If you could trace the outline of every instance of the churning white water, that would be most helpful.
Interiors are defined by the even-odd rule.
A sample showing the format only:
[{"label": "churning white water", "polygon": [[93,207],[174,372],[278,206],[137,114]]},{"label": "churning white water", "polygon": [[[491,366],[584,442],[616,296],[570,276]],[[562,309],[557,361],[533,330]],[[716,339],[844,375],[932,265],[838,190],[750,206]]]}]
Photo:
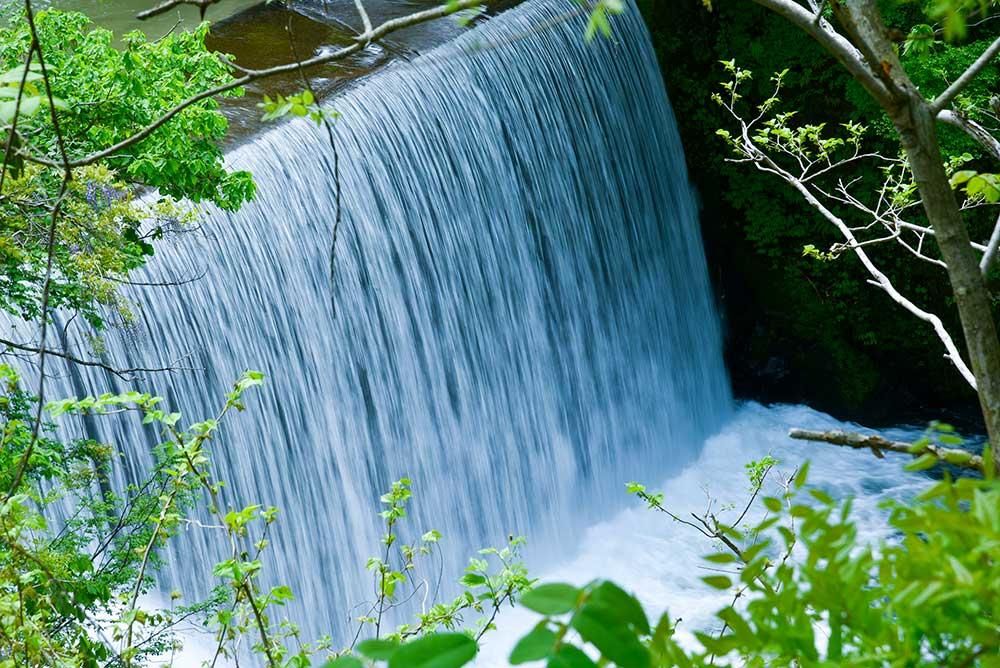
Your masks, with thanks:
[{"label": "churning white water", "polygon": [[[780,491],[775,480],[783,473],[788,476],[808,459],[810,486],[820,487],[836,498],[854,497],[853,515],[861,542],[873,542],[888,536],[885,512],[879,507],[884,501],[910,498],[928,484],[925,477],[901,472],[905,458],[891,456],[880,461],[867,452],[793,441],[786,436],[790,427],[817,429],[845,428],[844,424],[803,406],[766,407],[752,402],[740,406],[732,420],[718,433],[707,440],[697,460],[680,473],[663,481],[645,480],[648,488],[665,492],[665,505],[679,516],[704,513],[709,496],[716,500],[715,508],[731,503],[741,510],[749,499],[748,480],[741,465],[769,454],[779,461],[765,489],[774,494]],[[643,506],[635,505],[585,530],[579,549],[535,573],[545,581],[561,581],[581,585],[597,578],[611,579],[638,595],[653,620],[666,610],[674,620],[681,618],[677,636],[682,643],[694,644],[693,632],[720,629],[714,614],[732,603],[732,592],[717,591],[704,584],[700,578],[710,574],[702,557],[721,548],[695,531]],[[497,632],[487,637],[476,666],[504,666],[514,643],[538,621],[537,615],[522,609],[511,609],[500,618]],[[747,522],[760,521],[760,513],[750,512]]]},{"label": "churning white water", "polygon": [[[845,428],[844,424],[804,406],[767,407],[754,403],[740,404],[733,418],[716,434],[707,439],[697,459],[679,473],[662,480],[642,479],[650,489],[665,492],[665,505],[679,515],[704,512],[709,497],[715,499],[715,507],[730,503],[742,509],[749,497],[748,482],[742,464],[769,454],[779,460],[765,489],[777,494],[776,480],[782,474],[789,475],[806,461],[810,460],[810,486],[818,487],[839,498],[853,497],[853,515],[861,542],[874,542],[887,536],[883,501],[909,499],[929,483],[925,477],[901,472],[905,459],[894,455],[879,461],[869,453],[789,440],[787,430],[792,427],[819,429]],[[611,579],[639,596],[652,620],[667,610],[673,619],[681,619],[677,633],[681,642],[694,646],[693,631],[719,630],[715,613],[732,603],[731,592],[721,592],[705,585],[700,578],[709,574],[701,557],[720,548],[693,530],[635,502],[631,506],[585,529],[576,545],[560,555],[536,563],[531,575],[547,582],[569,582],[580,586],[596,578]],[[497,618],[497,630],[486,635],[475,665],[484,668],[508,667],[507,657],[517,640],[539,621],[536,614],[520,608],[508,608]],[[193,665],[212,648],[205,638],[191,632],[184,656]],[[892,435],[898,439],[914,435],[902,430]],[[761,519],[759,513],[750,512],[747,523]],[[624,498],[625,488],[623,483],[617,488]]]}]

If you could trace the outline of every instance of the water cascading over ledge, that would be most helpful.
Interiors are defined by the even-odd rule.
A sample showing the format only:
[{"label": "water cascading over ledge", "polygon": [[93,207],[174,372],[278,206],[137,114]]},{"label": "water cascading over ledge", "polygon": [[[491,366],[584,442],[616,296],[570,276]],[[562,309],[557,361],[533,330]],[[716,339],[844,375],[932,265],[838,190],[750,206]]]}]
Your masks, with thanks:
[{"label": "water cascading over ledge", "polygon": [[[109,358],[119,364],[152,365],[190,353],[198,372],[153,377],[150,386],[192,421],[212,415],[232,380],[248,367],[267,373],[267,387],[225,425],[211,450],[231,504],[270,503],[282,509],[264,570],[297,593],[290,610],[306,638],[326,633],[344,638],[352,605],[372,599],[364,558],[378,551],[378,495],[398,476],[413,478],[412,530],[438,529],[445,534],[445,580],[480,546],[503,544],[509,534],[528,534],[536,562],[571,546],[579,528],[624,503],[625,480],[654,480],[691,461],[704,437],[719,427],[731,405],[719,334],[684,157],[652,48],[636,9],[615,20],[613,38],[584,43],[577,7],[568,0],[531,0],[442,47],[392,68],[330,102],[343,115],[337,124],[344,211],[331,283],[330,252],[335,196],[331,151],[322,132],[303,121],[281,125],[229,155],[232,166],[252,170],[259,186],[258,200],[237,214],[210,213],[203,230],[160,245],[149,273],[152,278],[177,279],[208,271],[200,282],[133,292],[141,317],[135,332],[108,334]],[[225,547],[217,533],[192,527],[169,555],[163,586],[204,594]],[[115,475],[120,486],[148,464],[156,434],[123,419],[99,421],[99,436],[124,448]],[[74,384],[68,376],[49,385],[50,397],[126,389],[107,376],[91,375]]]}]

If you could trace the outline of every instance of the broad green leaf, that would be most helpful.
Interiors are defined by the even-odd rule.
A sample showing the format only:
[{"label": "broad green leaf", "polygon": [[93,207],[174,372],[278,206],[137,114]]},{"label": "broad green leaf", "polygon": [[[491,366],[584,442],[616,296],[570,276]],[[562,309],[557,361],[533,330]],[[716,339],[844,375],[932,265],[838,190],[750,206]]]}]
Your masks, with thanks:
[{"label": "broad green leaf", "polygon": [[703,582],[714,588],[724,590],[732,586],[732,582],[729,577],[722,575],[709,575],[701,578]]},{"label": "broad green leaf", "polygon": [[21,117],[30,117],[38,110],[41,105],[41,98],[36,96],[26,97],[28,96],[22,98],[20,111]]},{"label": "broad green leaf", "polygon": [[350,655],[346,655],[330,660],[323,664],[322,668],[364,668],[364,665],[361,660],[356,657]]},{"label": "broad green leaf", "polygon": [[9,101],[0,103],[0,123],[9,125],[13,120],[16,108],[16,104],[15,101]]},{"label": "broad green leaf", "polygon": [[511,652],[509,660],[512,665],[517,665],[531,661],[543,660],[552,651],[557,639],[556,634],[548,628],[543,622],[519,640]]},{"label": "broad green leaf", "polygon": [[486,579],[483,575],[476,573],[466,573],[459,581],[463,586],[470,587],[474,587],[482,585],[486,583]]},{"label": "broad green leaf", "polygon": [[467,635],[456,633],[440,633],[425,636],[403,645],[393,654],[388,663],[389,668],[458,668],[468,663],[475,657],[478,648],[475,641]]},{"label": "broad green leaf", "polygon": [[584,652],[580,649],[572,645],[563,644],[559,649],[550,659],[547,665],[548,668],[596,668],[597,664]]},{"label": "broad green leaf", "polygon": [[718,564],[726,564],[736,562],[736,556],[729,552],[720,552],[707,555],[703,558],[708,562]]},{"label": "broad green leaf", "polygon": [[382,639],[370,639],[361,642],[357,646],[357,651],[361,654],[369,658],[377,660],[388,660],[400,648],[399,642]]},{"label": "broad green leaf", "polygon": [[27,82],[33,82],[42,80],[44,78],[42,74],[29,68],[26,78],[24,75],[24,67],[17,67],[0,75],[0,83],[13,83],[20,84],[22,78]]},{"label": "broad green leaf", "polygon": [[951,183],[953,187],[966,183],[978,173],[974,170],[963,170],[954,173],[951,178]]},{"label": "broad green leaf", "polygon": [[572,585],[560,583],[542,584],[525,593],[521,598],[521,604],[529,609],[544,615],[558,615],[567,613],[575,609],[580,596],[580,591]]},{"label": "broad green leaf", "polygon": [[650,663],[650,654],[626,621],[617,616],[607,608],[589,603],[574,614],[570,624],[583,639],[596,647],[602,655],[620,666],[631,668],[647,668]]},{"label": "broad green leaf", "polygon": [[906,470],[913,471],[919,471],[931,468],[939,462],[938,458],[932,454],[926,453],[921,456],[906,466]]},{"label": "broad green leaf", "polygon": [[796,488],[800,488],[804,486],[808,478],[809,466],[809,462],[807,461],[800,467],[796,475],[794,480],[794,484]]},{"label": "broad green leaf", "polygon": [[975,195],[981,193],[988,185],[987,181],[981,176],[977,175],[969,180],[966,186],[966,192],[970,195]]},{"label": "broad green leaf", "polygon": [[590,594],[587,604],[600,606],[608,609],[618,618],[635,627],[638,633],[644,635],[648,634],[650,630],[648,620],[640,603],[631,595],[610,581],[603,581]]}]

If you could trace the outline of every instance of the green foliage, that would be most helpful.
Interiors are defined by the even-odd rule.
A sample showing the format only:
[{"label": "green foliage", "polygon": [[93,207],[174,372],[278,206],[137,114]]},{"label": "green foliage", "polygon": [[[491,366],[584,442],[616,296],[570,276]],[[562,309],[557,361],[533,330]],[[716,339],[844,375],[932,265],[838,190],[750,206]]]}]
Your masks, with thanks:
[{"label": "green foliage", "polygon": [[[50,287],[49,304],[51,308],[65,308],[78,311],[93,325],[100,326],[104,323],[103,307],[110,306],[127,323],[132,317],[129,305],[117,294],[120,283],[129,272],[143,265],[153,253],[152,243],[170,230],[182,230],[191,221],[191,213],[168,199],[148,204],[138,203],[133,188],[116,173],[100,164],[76,169],[62,201],[62,214],[56,224],[53,257],[54,271]],[[11,173],[4,186],[5,197],[0,204],[0,309],[27,319],[36,319],[40,314],[48,252],[47,233],[51,216],[45,199],[56,185],[47,170],[29,164],[15,177]]]},{"label": "green foliage", "polygon": [[548,615],[564,614],[572,610],[576,607],[579,591],[574,586],[559,584],[543,584],[527,592],[522,598],[521,602],[523,606],[541,614]]},{"label": "green foliage", "polygon": [[[433,602],[427,611],[418,614],[415,622],[402,624],[388,634],[384,634],[383,617],[423,586],[416,574],[422,561],[432,555],[442,535],[434,529],[423,533],[418,542],[408,544],[400,541],[399,525],[406,517],[406,507],[412,496],[410,479],[403,478],[393,483],[390,490],[380,498],[385,508],[380,514],[385,524],[385,532],[382,538],[383,552],[368,559],[366,569],[372,573],[377,599],[368,611],[358,619],[358,637],[370,628],[376,637],[358,646],[360,652],[371,658],[389,659],[389,653],[383,637],[388,638],[394,647],[406,639],[441,630],[453,631],[463,626],[465,613],[484,615],[470,630],[478,638],[493,628],[494,619],[503,605],[513,603],[532,583],[520,558],[520,550],[525,541],[523,537],[510,537],[507,547],[480,549],[479,557],[471,559],[458,583],[462,591],[450,601]],[[365,651],[365,647],[375,647],[380,656]]]},{"label": "green foliage", "polygon": [[[106,148],[148,126],[173,107],[194,94],[232,80],[227,64],[203,46],[208,24],[194,31],[177,31],[157,41],[148,41],[140,31],[123,36],[123,49],[116,49],[111,31],[93,27],[86,16],[75,13],[48,11],[39,13],[36,20],[54,95],[64,101],[69,109],[60,115],[60,124],[73,157]],[[253,195],[252,181],[246,172],[229,173],[224,169],[220,144],[229,126],[214,99],[206,99],[182,111],[131,150],[109,158],[106,164],[130,181],[158,188],[163,195],[198,202],[207,200],[227,209],[234,209]],[[0,32],[0,67],[11,68],[23,63],[31,38],[26,22],[20,19],[15,25]],[[40,122],[31,144],[55,159],[55,132],[49,122]]]},{"label": "green foliage", "polygon": [[981,19],[988,16],[998,3],[994,0],[930,0],[922,3],[929,17],[940,23],[945,37],[950,40],[960,40],[966,37],[970,20]]},{"label": "green foliage", "polygon": [[[323,665],[356,668],[364,661],[387,661],[390,667],[458,668],[476,656],[478,640],[493,627],[501,607],[513,605],[532,584],[519,555],[524,539],[512,537],[504,548],[485,548],[471,561],[458,583],[460,593],[451,600],[435,601],[413,621],[386,631],[384,615],[406,602],[426,581],[416,573],[443,538],[438,530],[425,531],[413,544],[402,541],[400,532],[412,494],[410,480],[401,478],[384,496],[382,553],[368,562],[379,599],[358,621],[358,636],[370,629],[375,637],[360,643],[336,654],[329,638],[304,642],[295,626],[282,617],[282,607],[295,597],[288,586],[263,587],[264,553],[278,510],[255,503],[239,507],[226,506],[220,494],[224,482],[213,477],[208,447],[232,412],[246,410],[245,393],[263,384],[263,374],[250,370],[234,383],[215,417],[183,426],[182,414],[167,409],[162,398],[136,391],[51,401],[45,410],[52,419],[132,414],[163,437],[154,452],[157,463],[147,479],[117,495],[110,490],[108,474],[116,449],[87,439],[65,445],[49,436],[53,428],[45,423],[36,438],[33,434],[35,399],[21,390],[16,372],[0,365],[2,438],[0,449],[0,533],[0,639],[0,666],[97,666],[107,663],[122,668],[155,665],[154,657],[183,648],[174,630],[179,621],[198,615],[215,634],[217,656],[234,658],[246,644],[271,668],[282,666],[306,667],[328,658]],[[182,592],[173,592],[169,609],[144,607],[139,596],[152,589],[161,551],[201,508],[207,509],[215,523],[198,525],[218,533],[231,552],[204,575],[219,582],[208,599],[181,605]],[[76,509],[65,525],[49,523],[50,510],[65,502]]]},{"label": "green foliage", "polygon": [[[599,33],[606,38],[611,37],[612,33],[609,15],[620,14],[625,10],[625,6],[622,0],[596,0],[596,2],[590,3],[590,13],[584,36],[587,42],[592,41]],[[580,1],[586,3],[586,0]]]},{"label": "green foliage", "polygon": [[[23,64],[0,74],[0,123],[10,125],[16,116],[19,120],[27,120],[49,104],[49,99],[41,82],[43,78],[40,63],[30,63],[26,68]],[[52,98],[57,108],[64,110],[68,108],[64,101],[58,98]]]},{"label": "green foliage", "polygon": [[778,465],[779,462],[772,455],[768,455],[758,460],[754,460],[749,462],[744,466],[749,480],[751,491],[756,492],[761,488],[766,477],[772,468]]},{"label": "green foliage", "polygon": [[[77,310],[94,326],[103,326],[103,307],[110,306],[128,322],[130,311],[117,295],[117,287],[129,272],[144,264],[153,252],[153,241],[184,229],[194,212],[179,201],[210,202],[232,211],[253,196],[254,187],[249,173],[225,170],[221,146],[228,124],[214,99],[207,99],[182,110],[138,144],[91,165],[75,169],[57,213],[52,212],[62,181],[59,170],[36,164],[14,152],[5,164],[0,203],[0,309],[27,319],[38,318],[47,264],[49,228],[56,217],[50,307]],[[45,10],[36,17],[60,127],[71,160],[106,148],[145,128],[187,97],[232,80],[227,65],[203,46],[207,25],[191,32],[174,33],[154,42],[137,32],[125,36],[123,48],[116,48],[110,31],[94,28],[84,15]],[[0,32],[0,115],[6,127],[21,94],[17,132],[12,138],[7,128],[1,135],[15,148],[57,163],[61,161],[55,129],[50,116],[39,62],[24,63],[32,39],[24,17],[17,17]],[[162,197],[142,203],[136,198],[137,186],[156,187]]]},{"label": "green foliage", "polygon": [[340,117],[337,112],[329,110],[320,105],[310,90],[305,90],[299,93],[286,97],[278,93],[274,99],[265,94],[263,101],[257,105],[265,112],[261,119],[266,122],[280,119],[287,116],[308,117],[319,125],[325,120],[335,120]]},{"label": "green foliage", "polygon": [[[717,612],[722,632],[694,630],[699,647],[683,649],[673,638],[676,626],[666,612],[652,630],[636,599],[610,583],[595,582],[580,590],[573,609],[548,612],[522,601],[524,606],[544,614],[544,619],[513,648],[511,663],[548,659],[550,666],[558,666],[561,652],[575,660],[564,665],[663,666],[944,666],[1000,666],[1000,483],[991,479],[942,479],[912,501],[886,504],[893,536],[874,545],[863,542],[852,518],[852,501],[837,502],[821,489],[807,487],[807,467],[785,479],[780,494],[760,499],[762,520],[745,530],[720,524],[715,526],[723,551],[705,557],[707,567],[732,573],[702,578],[709,587],[733,591],[733,604]],[[645,497],[647,491],[633,482],[629,490]],[[570,585],[549,585],[549,590],[573,589]]]},{"label": "green foliage", "polygon": [[[4,495],[0,515],[0,636],[10,642],[0,648],[0,666],[95,666],[113,660],[115,650],[98,631],[102,625],[111,627],[111,636],[125,645],[119,656],[135,666],[173,646],[176,621],[223,604],[215,597],[188,605],[173,605],[167,610],[145,610],[137,605],[138,596],[152,587],[151,574],[159,566],[158,548],[177,532],[207,478],[205,445],[232,404],[228,402],[218,418],[180,429],[180,414],[163,411],[160,398],[137,392],[55,401],[46,408],[53,419],[66,414],[100,415],[135,411],[148,424],[160,424],[165,439],[156,450],[157,465],[146,480],[115,495],[110,489],[107,472],[115,457],[113,448],[87,439],[65,444],[49,437],[50,425],[43,425],[38,439],[32,436],[37,401],[19,388],[17,375],[7,366],[0,367],[5,390],[0,402],[4,446],[0,449],[0,489]],[[74,506],[74,513],[63,523],[50,524],[51,512],[64,502]],[[239,393],[260,381],[260,375],[250,371],[233,389]],[[238,518],[229,531],[240,536]],[[280,590],[271,594],[278,601],[285,595]]]}]

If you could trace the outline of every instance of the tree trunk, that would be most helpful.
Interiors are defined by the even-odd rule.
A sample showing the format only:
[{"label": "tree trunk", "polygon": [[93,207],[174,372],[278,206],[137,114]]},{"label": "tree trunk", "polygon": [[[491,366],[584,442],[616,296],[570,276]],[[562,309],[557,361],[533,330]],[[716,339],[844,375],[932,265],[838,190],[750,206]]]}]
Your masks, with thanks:
[{"label": "tree trunk", "polygon": [[962,325],[970,366],[976,378],[978,396],[995,464],[1000,473],[1000,340],[993,317],[991,299],[945,168],[936,132],[936,115],[907,75],[887,34],[876,0],[830,0],[833,12],[875,77],[884,84],[884,91],[871,92],[894,123],[918,188],[924,209],[945,263]]},{"label": "tree trunk", "polygon": [[1000,340],[993,317],[991,299],[945,168],[936,133],[936,118],[925,100],[914,92],[892,119],[900,135],[900,139],[919,190],[925,213],[935,232],[935,238],[945,262],[961,321],[970,364],[977,381],[977,392],[995,463],[1000,463]]}]

